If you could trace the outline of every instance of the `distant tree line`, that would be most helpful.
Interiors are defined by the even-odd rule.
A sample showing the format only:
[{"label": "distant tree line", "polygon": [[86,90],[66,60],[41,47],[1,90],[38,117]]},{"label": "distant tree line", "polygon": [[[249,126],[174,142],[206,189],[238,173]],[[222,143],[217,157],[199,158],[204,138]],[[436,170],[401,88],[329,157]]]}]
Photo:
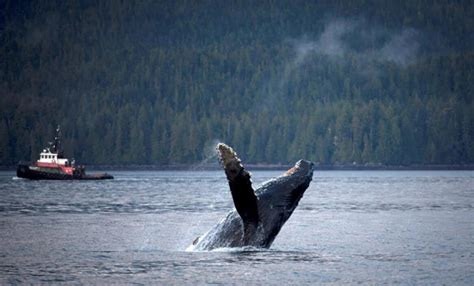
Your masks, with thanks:
[{"label": "distant tree line", "polygon": [[403,165],[416,164],[474,164],[474,4],[470,1],[294,1],[7,1],[0,5],[0,165],[10,165],[22,160],[34,160],[53,135],[57,123],[62,125],[65,153],[85,164],[189,164],[206,160],[209,147],[219,140],[232,145],[247,163],[290,163],[302,157],[325,164],[343,163]]}]

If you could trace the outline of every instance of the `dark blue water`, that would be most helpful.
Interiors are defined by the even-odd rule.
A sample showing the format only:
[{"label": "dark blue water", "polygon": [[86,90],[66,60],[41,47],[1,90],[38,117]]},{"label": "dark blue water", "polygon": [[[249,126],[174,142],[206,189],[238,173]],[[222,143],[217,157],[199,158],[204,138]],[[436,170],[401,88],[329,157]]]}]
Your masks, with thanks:
[{"label": "dark blue water", "polygon": [[[117,179],[109,181],[31,181],[14,178],[13,172],[0,172],[0,284],[29,283],[46,283],[117,284],[132,283],[155,284],[241,284],[260,285],[264,284],[295,285],[328,283],[333,284],[423,284],[474,285],[474,171],[404,171],[316,172],[312,183],[299,205],[269,250],[247,249],[225,249],[209,252],[185,252],[192,241],[224,217],[233,205],[223,172],[111,172]],[[260,184],[281,172],[253,172],[253,184]]]}]

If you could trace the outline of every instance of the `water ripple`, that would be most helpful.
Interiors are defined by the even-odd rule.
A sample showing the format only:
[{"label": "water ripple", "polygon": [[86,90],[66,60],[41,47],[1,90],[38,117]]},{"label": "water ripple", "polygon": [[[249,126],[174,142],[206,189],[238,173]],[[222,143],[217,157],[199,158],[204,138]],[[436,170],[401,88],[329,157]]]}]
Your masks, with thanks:
[{"label": "water ripple", "polygon": [[[185,252],[193,240],[218,222],[226,213],[234,208],[224,172],[201,172],[111,172],[117,179],[105,182],[60,182],[17,180],[11,172],[0,173],[0,284],[76,284],[97,285],[120,284],[171,285],[243,285],[278,285],[282,284],[311,285],[327,283],[334,284],[418,284],[473,285],[474,238],[474,225],[472,219],[474,204],[474,172],[316,172],[313,181],[293,215],[281,230],[271,249],[236,248],[202,252]],[[254,185],[258,185],[282,172],[253,172]]]}]

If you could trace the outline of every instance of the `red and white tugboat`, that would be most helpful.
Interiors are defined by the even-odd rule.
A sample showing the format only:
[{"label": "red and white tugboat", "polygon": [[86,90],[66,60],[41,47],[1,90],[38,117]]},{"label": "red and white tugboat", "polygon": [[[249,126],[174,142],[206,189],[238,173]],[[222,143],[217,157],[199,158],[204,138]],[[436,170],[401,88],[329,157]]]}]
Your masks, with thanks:
[{"label": "red and white tugboat", "polygon": [[17,173],[17,177],[35,180],[89,180],[112,179],[114,177],[106,173],[98,174],[86,174],[84,166],[75,166],[74,159],[72,162],[63,156],[60,146],[60,127],[58,126],[54,140],[54,143],[49,143],[50,146],[44,149],[40,154],[39,160],[32,164],[18,164]]}]

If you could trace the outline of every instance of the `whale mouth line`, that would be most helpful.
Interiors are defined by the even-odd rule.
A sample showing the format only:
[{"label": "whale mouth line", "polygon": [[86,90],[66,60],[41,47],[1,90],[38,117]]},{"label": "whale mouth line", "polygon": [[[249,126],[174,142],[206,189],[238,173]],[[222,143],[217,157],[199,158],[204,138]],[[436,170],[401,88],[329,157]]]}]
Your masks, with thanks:
[{"label": "whale mouth line", "polygon": [[285,172],[282,176],[290,176],[297,172],[300,169],[296,166],[292,167]]}]

